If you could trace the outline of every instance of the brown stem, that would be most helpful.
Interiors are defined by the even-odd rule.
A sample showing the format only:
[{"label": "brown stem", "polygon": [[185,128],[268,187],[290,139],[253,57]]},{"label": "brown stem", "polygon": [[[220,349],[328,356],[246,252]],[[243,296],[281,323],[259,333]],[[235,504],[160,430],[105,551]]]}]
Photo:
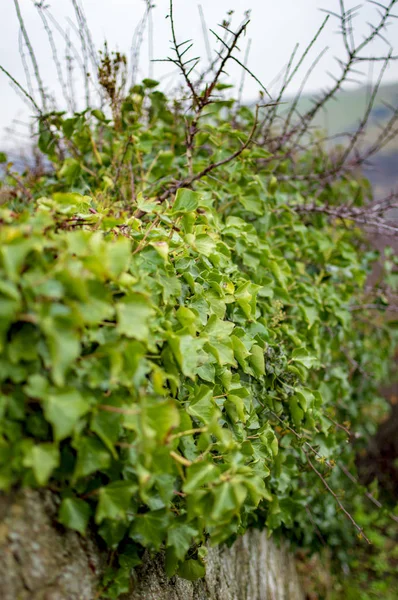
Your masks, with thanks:
[{"label": "brown stem", "polygon": [[350,513],[346,509],[336,494],[329,485],[321,473],[319,472],[311,461],[307,453],[303,450],[306,455],[308,464],[320,479],[325,487],[328,491],[333,497],[340,508],[352,523],[359,533],[360,536],[363,537],[370,546],[372,544],[363,531],[363,530],[357,523]]}]

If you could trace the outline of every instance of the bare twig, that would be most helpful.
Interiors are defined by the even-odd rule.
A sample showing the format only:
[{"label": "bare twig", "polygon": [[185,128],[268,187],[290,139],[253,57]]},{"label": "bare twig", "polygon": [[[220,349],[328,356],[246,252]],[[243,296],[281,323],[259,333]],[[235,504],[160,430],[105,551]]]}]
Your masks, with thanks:
[{"label": "bare twig", "polygon": [[21,31],[29,54],[30,59],[32,63],[34,73],[39,90],[42,106],[43,111],[46,112],[47,110],[47,94],[46,96],[43,80],[42,80],[36,56],[29,38],[20,8],[19,4],[19,0],[14,0],[14,4]]},{"label": "bare twig", "polygon": [[2,66],[0,64],[0,69],[8,78],[12,83],[30,103],[34,108],[37,115],[42,115],[42,111],[34,99],[18,81]]},{"label": "bare twig", "polygon": [[295,435],[296,438],[303,442],[303,444],[307,446],[312,453],[320,460],[324,462],[328,467],[328,468],[333,469],[334,465],[331,464],[326,458],[319,454],[317,450],[307,441],[306,441],[304,437],[298,433],[291,427],[273,411],[265,406],[261,403],[263,407],[279,421],[282,425],[285,428]]},{"label": "bare twig", "polygon": [[313,464],[305,450],[303,450],[306,455],[308,463],[312,470],[314,471],[330,494],[332,495],[339,507],[344,513],[355,527],[359,533],[360,537],[363,537],[368,544],[371,545],[371,542],[365,534],[363,530],[357,523],[350,513],[349,513],[333,490],[329,485],[323,476],[317,468]]},{"label": "bare twig", "polygon": [[30,70],[26,58],[24,46],[24,41],[23,34],[20,28],[18,38],[19,48],[19,52],[24,72],[28,91],[31,97],[34,98],[35,94],[34,90]]},{"label": "bare twig", "polygon": [[[374,310],[380,310],[384,309],[385,311],[394,312],[398,312],[398,305],[386,304],[388,305],[374,304],[365,304],[361,305],[351,305],[349,308],[350,311]],[[398,227],[397,230],[398,232]]]},{"label": "bare twig", "polygon": [[237,103],[239,107],[242,103],[243,92],[244,90],[245,76],[247,72],[247,68],[248,60],[250,52],[252,40],[250,38],[247,45],[244,59],[244,63],[243,63],[245,68],[242,71],[241,79],[238,94],[238,98]]},{"label": "bare twig", "polygon": [[[343,472],[355,485],[360,486],[360,482],[352,474],[342,463],[337,463],[338,466]],[[364,493],[367,498],[377,507],[380,509],[384,509],[382,503],[375,498],[371,493],[366,490],[365,489]],[[388,516],[394,521],[398,524],[398,517],[391,513],[388,513]]]},{"label": "bare twig", "polygon": [[305,507],[307,514],[315,530],[316,534],[320,541],[323,546],[327,545],[317,524],[316,523],[311,511],[308,505]]},{"label": "bare twig", "polygon": [[[200,107],[200,101],[194,86],[189,76],[189,70],[187,70],[188,61],[184,61],[183,58],[192,45],[187,47],[186,44],[189,44],[190,40],[178,44],[176,34],[173,9],[174,10],[173,0],[170,0],[169,7],[169,14],[171,25],[172,38],[174,51],[177,57],[176,59],[166,59],[178,66],[184,78],[186,84],[192,95],[192,99],[195,107]],[[190,59],[189,63],[193,61],[198,59]],[[181,49],[184,45],[186,46],[182,52]]]},{"label": "bare twig", "polygon": [[[282,101],[284,95],[290,84],[300,69],[303,63],[314,45],[321,34],[329,19],[328,15],[322,23],[315,35],[305,49],[293,70],[291,72],[291,69],[298,46],[296,46],[290,58],[287,68],[285,78],[278,95],[276,99],[276,104]],[[276,116],[276,107],[272,112],[271,110],[269,116],[266,122],[266,127],[265,136],[267,136]],[[297,96],[294,102],[293,100],[294,110],[297,105],[298,100]]]},{"label": "bare twig", "polygon": [[134,32],[131,47],[130,53],[131,75],[131,86],[136,85],[139,66],[140,58],[140,54],[143,42],[144,35],[148,22],[151,9],[151,4],[146,1],[146,9],[144,14],[141,20],[137,26]]},{"label": "bare twig", "polygon": [[154,28],[152,16],[152,10],[153,6],[152,4],[152,0],[146,0],[147,5],[148,19],[148,64],[149,62],[148,69],[148,74],[149,78],[153,78],[153,70],[154,66],[153,63],[154,49],[153,30]]},{"label": "bare twig", "polygon": [[207,59],[210,66],[212,62],[212,56],[209,39],[208,32],[202,5],[200,4],[199,3],[198,8],[201,22],[203,38],[204,40],[207,57]]},{"label": "bare twig", "polygon": [[325,417],[329,420],[338,428],[344,431],[350,439],[353,435],[352,432],[346,427],[337,422],[331,417],[326,413],[325,412]]},{"label": "bare twig", "polygon": [[17,186],[28,199],[31,200],[33,199],[33,196],[29,189],[26,187],[21,179],[16,173],[11,172],[7,171],[7,176],[11,178],[17,185]]},{"label": "bare twig", "polygon": [[249,146],[253,139],[257,127],[258,119],[258,111],[261,106],[259,104],[256,108],[256,113],[254,123],[251,131],[245,142],[233,153],[224,159],[214,163],[211,163],[200,172],[176,183],[171,185],[158,199],[159,203],[163,202],[179,189],[185,187],[189,187],[195,182],[203,178],[212,171],[231,162],[236,158]]},{"label": "bare twig", "polygon": [[57,47],[54,38],[53,33],[50,27],[46,16],[44,7],[40,4],[35,4],[47,35],[52,54],[53,60],[56,68],[57,76],[63,95],[68,107],[71,112],[73,111],[73,105],[69,96],[67,85],[65,81],[62,68],[61,63],[59,59]]},{"label": "bare twig", "polygon": [[334,219],[340,219],[344,221],[352,221],[361,225],[368,227],[373,230],[383,232],[387,235],[392,235],[394,236],[398,234],[398,225],[376,216],[363,210],[358,211],[354,208],[343,206],[337,207],[326,205],[318,205],[313,204],[309,205],[295,205],[294,208],[297,212],[308,213],[319,213],[327,215]]},{"label": "bare twig", "polygon": [[304,115],[296,126],[291,128],[287,136],[283,140],[284,145],[290,140],[295,139],[296,142],[305,135],[318,112],[340,91],[344,83],[349,81],[362,51],[370,45],[376,38],[381,36],[381,31],[383,31],[392,15],[392,9],[398,0],[390,0],[389,4],[383,7],[378,24],[374,27],[372,24],[370,32],[361,43],[352,48],[352,41],[349,37],[350,33],[346,20],[352,18],[352,12],[344,10],[344,2],[340,2],[340,7],[341,11],[340,15],[333,13],[329,13],[340,20],[343,41],[347,51],[347,58],[345,62],[338,59],[341,69],[341,74],[336,78],[333,86],[321,94],[318,99],[314,101],[313,107]]}]

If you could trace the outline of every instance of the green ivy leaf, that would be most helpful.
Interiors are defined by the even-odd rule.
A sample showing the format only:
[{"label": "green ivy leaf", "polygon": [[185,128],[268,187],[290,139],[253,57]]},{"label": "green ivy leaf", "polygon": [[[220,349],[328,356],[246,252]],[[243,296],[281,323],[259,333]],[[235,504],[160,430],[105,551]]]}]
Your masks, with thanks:
[{"label": "green ivy leaf", "polygon": [[58,446],[48,443],[44,443],[42,444],[33,446],[24,457],[23,465],[27,467],[31,467],[38,483],[41,486],[45,485],[48,481],[55,468],[59,466],[60,459]]},{"label": "green ivy leaf", "polygon": [[247,349],[243,342],[236,336],[232,335],[230,339],[231,339],[232,344],[235,356],[242,369],[246,369],[246,359],[250,356],[250,352]]},{"label": "green ivy leaf", "polygon": [[78,456],[74,474],[74,480],[87,476],[97,471],[104,471],[110,466],[111,460],[111,455],[99,440],[93,438],[83,437],[77,445]]},{"label": "green ivy leaf", "polygon": [[58,518],[59,522],[64,526],[79,532],[81,535],[85,535],[87,527],[91,514],[91,509],[88,503],[78,498],[63,498],[59,511]]},{"label": "green ivy leaf", "polygon": [[204,340],[198,339],[188,335],[169,335],[169,343],[173,353],[184,375],[193,379],[196,377],[198,367],[201,361],[200,351],[204,344]]},{"label": "green ivy leaf", "polygon": [[263,431],[260,435],[260,439],[263,444],[271,451],[271,455],[275,457],[278,453],[279,448],[278,445],[278,440],[274,432],[271,428],[269,424],[267,424]]},{"label": "green ivy leaf", "polygon": [[68,185],[72,185],[79,176],[81,172],[81,165],[79,161],[73,158],[66,158],[61,168],[58,173],[59,177],[64,178],[68,184]]},{"label": "green ivy leaf", "polygon": [[99,411],[92,418],[90,427],[92,432],[96,433],[107,448],[111,451],[113,458],[117,459],[117,453],[114,445],[118,440],[121,430],[121,425],[122,415],[117,413],[111,413],[103,411]]},{"label": "green ivy leaf", "polygon": [[188,494],[190,494],[204,485],[210,482],[215,482],[218,478],[220,473],[218,468],[212,463],[205,461],[200,461],[202,462],[195,463],[187,469],[187,475],[183,487],[183,491]]},{"label": "green ivy leaf", "polygon": [[96,109],[95,109],[91,111],[91,113],[92,115],[101,122],[106,122],[107,120],[105,115],[102,110]]},{"label": "green ivy leaf", "polygon": [[132,539],[146,547],[152,548],[155,550],[159,550],[163,541],[166,537],[170,519],[170,515],[166,509],[163,509],[155,511],[151,511],[144,514],[137,515],[135,520],[132,525],[130,532],[130,535]]},{"label": "green ivy leaf", "polygon": [[293,421],[294,425],[298,428],[300,428],[304,415],[304,411],[299,407],[298,400],[296,397],[292,397],[290,398],[289,399],[289,407],[290,411]]},{"label": "green ivy leaf", "polygon": [[197,209],[201,198],[201,194],[185,188],[181,188],[177,190],[176,196],[172,208],[172,213],[182,213],[191,212]]},{"label": "green ivy leaf", "polygon": [[120,276],[122,273],[126,272],[129,266],[131,258],[131,244],[129,240],[125,238],[120,238],[113,243],[108,245],[107,250],[108,268],[111,275],[116,278]]},{"label": "green ivy leaf", "polygon": [[261,377],[265,375],[265,366],[264,351],[259,345],[254,345],[251,349],[250,363],[257,377]]},{"label": "green ivy leaf", "polygon": [[142,84],[146,87],[151,89],[157,87],[159,84],[159,82],[153,79],[149,78],[145,78],[142,80]]},{"label": "green ivy leaf", "polygon": [[291,357],[291,361],[298,363],[302,365],[308,369],[318,364],[318,360],[315,356],[311,354],[304,348],[300,348],[294,350]]},{"label": "green ivy leaf", "polygon": [[74,390],[61,392],[54,391],[50,392],[49,396],[44,402],[44,412],[47,419],[53,427],[55,439],[60,441],[71,435],[80,418],[90,410],[90,405],[89,401],[83,398],[78,391]]},{"label": "green ivy leaf", "polygon": [[153,309],[145,296],[138,294],[131,294],[116,305],[116,309],[118,318],[117,331],[125,336],[142,341],[147,341],[149,336],[149,326],[150,320],[154,313]]},{"label": "green ivy leaf", "polygon": [[314,400],[314,396],[310,389],[302,388],[301,389],[297,389],[295,390],[295,394],[302,409],[306,413],[307,409],[312,407]]},{"label": "green ivy leaf", "polygon": [[212,491],[214,498],[214,503],[211,518],[216,522],[222,520],[230,519],[231,513],[237,513],[239,510],[245,499],[247,494],[247,490],[245,486],[238,482],[223,482],[222,484],[215,487]]},{"label": "green ivy leaf", "polygon": [[178,560],[183,560],[188,550],[192,543],[193,538],[198,532],[195,528],[188,524],[182,522],[182,523],[177,520],[173,524],[171,528],[169,528],[167,535],[167,547],[171,547],[174,549],[175,555]]},{"label": "green ivy leaf", "polygon": [[96,523],[101,523],[104,519],[123,520],[126,518],[126,512],[129,508],[131,499],[134,493],[137,489],[137,486],[131,482],[127,481],[115,481],[100,489],[99,492],[99,501],[98,503],[95,517]]},{"label": "green ivy leaf", "polygon": [[194,581],[203,578],[205,574],[205,568],[202,562],[198,560],[189,559],[180,566],[178,570],[178,575],[183,578],[190,581]]},{"label": "green ivy leaf", "polygon": [[72,363],[79,355],[81,350],[81,346],[78,334],[69,327],[54,323],[56,320],[52,320],[46,324],[46,337],[52,361],[52,371],[53,379],[56,385],[61,386],[65,385],[65,376]]},{"label": "green ivy leaf", "polygon": [[190,415],[198,418],[206,424],[210,423],[219,412],[217,407],[213,399],[213,390],[205,385],[201,385],[190,402],[187,410]]},{"label": "green ivy leaf", "polygon": [[173,400],[166,400],[164,401],[150,403],[146,408],[145,414],[148,425],[155,433],[157,439],[162,443],[169,432],[173,429],[177,428],[180,422],[180,417],[179,412],[175,403]]}]

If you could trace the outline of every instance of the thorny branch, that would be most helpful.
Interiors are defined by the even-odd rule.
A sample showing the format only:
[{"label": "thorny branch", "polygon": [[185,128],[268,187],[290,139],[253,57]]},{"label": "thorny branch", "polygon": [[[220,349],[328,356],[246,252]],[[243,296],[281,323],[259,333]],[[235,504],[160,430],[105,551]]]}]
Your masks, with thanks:
[{"label": "thorny branch", "polygon": [[[225,71],[227,63],[231,60],[237,62],[243,69],[243,73],[247,72],[259,82],[265,92],[269,96],[266,89],[249,69],[245,63],[241,63],[234,55],[234,51],[239,49],[238,42],[246,30],[249,22],[247,18],[236,31],[229,30],[229,22],[224,22],[221,27],[231,36],[229,41],[221,38],[218,34],[211,30],[223,48],[217,54],[219,60],[212,63],[210,68],[215,70],[211,81],[205,85],[203,92],[197,91],[203,79],[203,75],[199,78],[199,82],[194,83],[190,76],[199,62],[199,58],[184,59],[193,45],[190,39],[181,43],[177,42],[173,8],[173,0],[170,0],[169,11],[171,26],[173,49],[177,58],[168,58],[167,61],[171,62],[177,66],[180,71],[191,94],[192,105],[194,113],[186,119],[186,151],[189,176],[176,184],[172,184],[157,200],[161,203],[182,187],[188,187],[208,174],[215,169],[232,161],[240,155],[250,144],[254,138],[258,123],[258,115],[259,105],[256,106],[254,125],[245,143],[233,153],[226,158],[210,164],[199,173],[193,174],[193,167],[194,140],[198,132],[198,124],[205,108],[214,101],[213,96],[222,75]],[[274,106],[271,102],[267,107]]]},{"label": "thorny branch", "polygon": [[[360,208],[351,207],[343,205],[339,206],[333,206],[325,204],[318,205],[313,204],[309,205],[295,205],[294,208],[297,212],[306,213],[320,213],[328,216],[334,219],[339,219],[345,221],[351,221],[385,234],[394,236],[398,234],[398,225],[392,221],[388,221],[384,218],[379,216],[374,212],[366,207]],[[390,205],[393,208],[398,208],[398,203]]]},{"label": "thorny branch", "polygon": [[[352,474],[342,463],[338,463],[338,466],[343,472],[355,485],[359,486],[360,483]],[[382,509],[383,507],[382,503],[378,500],[369,492],[365,490],[364,494],[377,508]],[[394,522],[398,523],[398,517],[388,511],[388,515]]]},{"label": "thorny branch", "polygon": [[[196,138],[204,109],[216,100],[215,92],[228,62],[233,61],[242,67],[242,83],[245,73],[249,73],[268,95],[267,91],[247,66],[247,57],[241,62],[234,53],[239,51],[238,42],[245,33],[249,22],[248,15],[236,31],[232,30],[228,19],[221,24],[225,37],[212,32],[221,47],[212,61],[209,40],[205,37],[209,66],[194,80],[193,74],[199,62],[199,57],[189,58],[188,54],[193,45],[191,39],[178,43],[174,15],[173,0],[169,0],[169,15],[171,26],[173,57],[166,59],[176,65],[183,77],[191,102],[191,107],[186,116],[186,148],[188,176],[168,184],[158,198],[161,203],[182,187],[189,187],[218,168],[234,160],[251,144],[266,148],[273,154],[269,159],[260,159],[259,168],[273,162],[279,182],[304,181],[318,187],[312,204],[294,205],[293,209],[304,214],[322,213],[333,219],[354,222],[362,226],[391,235],[397,235],[398,225],[384,216],[387,210],[398,207],[395,193],[387,199],[359,208],[346,205],[335,206],[318,199],[331,183],[364,165],[398,134],[398,107],[385,105],[392,112],[390,117],[373,142],[363,152],[357,147],[363,138],[388,64],[397,57],[383,34],[389,22],[398,16],[392,13],[398,0],[389,0],[386,4],[368,0],[378,8],[379,20],[376,25],[370,25],[370,32],[358,44],[354,37],[353,20],[359,13],[359,7],[347,10],[344,0],[339,0],[340,12],[327,11],[327,16],[310,42],[296,62],[297,45],[288,63],[281,88],[274,101],[268,104],[265,119],[258,124],[258,106],[256,110],[255,124],[246,142],[228,157],[210,164],[195,175],[193,166]],[[315,117],[342,88],[355,71],[355,65],[366,62],[382,64],[377,81],[371,88],[363,116],[354,132],[341,133],[340,138],[349,140],[334,160],[329,161],[329,167],[317,172],[301,171],[299,159],[301,153],[312,145],[321,148],[321,142],[313,142],[311,133]],[[289,86],[322,33],[330,17],[338,20],[346,57],[345,61],[338,60],[342,71],[332,86],[321,95],[307,112],[300,116],[297,109],[307,79],[322,58],[326,48],[317,56],[309,68],[295,97],[291,102],[286,115],[281,114],[280,108]],[[63,36],[71,53],[79,64],[84,76],[86,101],[90,102],[89,63],[98,78],[98,58],[87,23],[79,0],[72,0],[77,24],[72,24],[81,45],[80,53],[41,1],[35,3],[43,22],[50,44],[59,82],[70,109],[75,108],[75,96],[73,92],[72,65],[68,64],[67,78],[63,74],[50,24]],[[33,107],[37,115],[45,122],[47,95],[40,75],[38,63],[28,36],[20,9],[18,0],[14,0],[23,40],[28,52],[41,99],[41,108],[34,99],[29,67],[25,64],[29,92],[25,90],[5,68],[1,67],[14,86]],[[137,69],[139,50],[153,5],[146,0],[146,11],[141,23],[137,29],[133,52],[134,61],[133,70]],[[387,45],[387,51],[379,56],[371,56],[372,41],[381,38]],[[290,166],[287,174],[278,173],[278,164],[288,161]],[[325,138],[323,144],[332,144],[333,138]],[[203,28],[205,23],[202,9],[200,15]],[[211,75],[210,82],[205,80]]]},{"label": "thorny branch", "polygon": [[212,171],[231,162],[241,154],[252,142],[255,134],[258,122],[258,112],[261,107],[259,104],[256,108],[254,123],[251,131],[245,142],[233,153],[221,160],[210,164],[197,174],[191,175],[175,184],[171,185],[163,194],[158,197],[158,202],[163,202],[179,189],[185,187],[190,187],[195,182],[203,178]]},{"label": "thorny branch", "polygon": [[359,45],[351,47],[352,42],[349,38],[349,27],[347,27],[347,19],[352,18],[352,13],[345,11],[344,2],[340,2],[341,12],[339,15],[335,13],[328,13],[340,20],[342,38],[347,51],[347,57],[345,62],[338,59],[341,69],[341,75],[335,79],[335,84],[327,90],[315,101],[313,106],[290,131],[285,137],[283,143],[293,140],[299,140],[307,133],[311,124],[318,113],[336,94],[349,79],[355,65],[360,57],[360,53],[371,45],[375,38],[380,37],[381,33],[391,18],[393,18],[392,11],[398,0],[390,0],[389,4],[383,7],[385,12],[381,12],[380,20],[376,26],[371,26],[371,31]]},{"label": "thorny branch", "polygon": [[43,112],[46,112],[47,108],[47,103],[48,97],[45,90],[43,81],[40,72],[38,62],[25,26],[25,24],[20,8],[18,0],[14,0],[15,9],[17,14],[21,32],[27,48],[30,59],[32,63],[33,71],[35,76],[39,91]]},{"label": "thorny branch", "polygon": [[[317,450],[310,444],[306,441],[304,437],[291,427],[273,411],[260,403],[271,414],[280,422],[282,426],[293,434],[299,441],[303,442],[303,446],[306,446],[311,453],[316,456],[319,461],[324,463],[330,470],[336,465],[356,486],[360,487],[360,483],[342,463],[331,464],[329,461],[319,454]],[[330,491],[342,510],[350,519],[357,529],[368,543],[370,542],[364,534],[362,529],[358,526],[353,518],[340,502],[336,494],[331,489],[319,471],[314,466],[310,460],[307,452],[302,446],[302,450],[306,456],[308,463],[324,484],[326,488]],[[383,508],[383,505],[369,492],[365,490],[365,496],[374,504],[379,508]],[[351,437],[351,432],[344,427],[337,423],[332,418],[328,417],[337,427],[342,428]],[[389,511],[388,516],[396,522],[398,522],[398,518]]]},{"label": "thorny branch", "polygon": [[333,497],[340,508],[358,531],[360,536],[364,538],[366,542],[370,545],[371,543],[370,541],[363,531],[363,530],[357,523],[350,513],[349,513],[340,500],[337,495],[329,485],[326,480],[320,472],[314,465],[309,457],[307,452],[304,449],[303,451],[306,455],[308,463],[310,467],[316,474],[322,482],[324,486]]}]

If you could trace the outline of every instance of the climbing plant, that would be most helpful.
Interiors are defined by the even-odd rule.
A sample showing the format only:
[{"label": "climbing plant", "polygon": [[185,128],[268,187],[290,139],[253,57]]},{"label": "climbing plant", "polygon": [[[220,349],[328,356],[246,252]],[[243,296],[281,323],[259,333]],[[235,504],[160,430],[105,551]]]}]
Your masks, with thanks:
[{"label": "climbing plant", "polygon": [[[376,391],[388,374],[396,337],[393,321],[385,322],[386,296],[377,291],[370,305],[367,278],[377,257],[359,226],[372,197],[368,182],[342,168],[330,177],[335,165],[323,144],[287,151],[278,132],[269,142],[262,126],[276,106],[269,99],[253,110],[223,96],[226,84],[220,82],[221,69],[207,86],[189,88],[189,75],[176,42],[176,59],[188,86],[189,97],[168,98],[151,78],[122,92],[124,56],[103,51],[98,75],[107,106],[71,113],[40,111],[37,146],[48,162],[35,174],[19,175],[7,164],[5,201],[0,210],[0,488],[8,492],[13,486],[46,487],[60,495],[59,523],[85,535],[88,527],[104,540],[113,557],[104,580],[103,597],[114,598],[128,590],[131,569],[139,564],[144,550],[165,551],[166,573],[193,580],[205,574],[206,544],[230,543],[250,526],[283,533],[299,545],[315,549],[325,542],[342,562],[357,536],[369,542],[361,511],[351,509],[358,490],[354,467],[355,452],[366,443],[387,407]],[[390,256],[389,285],[397,283]],[[228,57],[243,29],[233,36]],[[384,226],[378,215],[375,226]]]}]

